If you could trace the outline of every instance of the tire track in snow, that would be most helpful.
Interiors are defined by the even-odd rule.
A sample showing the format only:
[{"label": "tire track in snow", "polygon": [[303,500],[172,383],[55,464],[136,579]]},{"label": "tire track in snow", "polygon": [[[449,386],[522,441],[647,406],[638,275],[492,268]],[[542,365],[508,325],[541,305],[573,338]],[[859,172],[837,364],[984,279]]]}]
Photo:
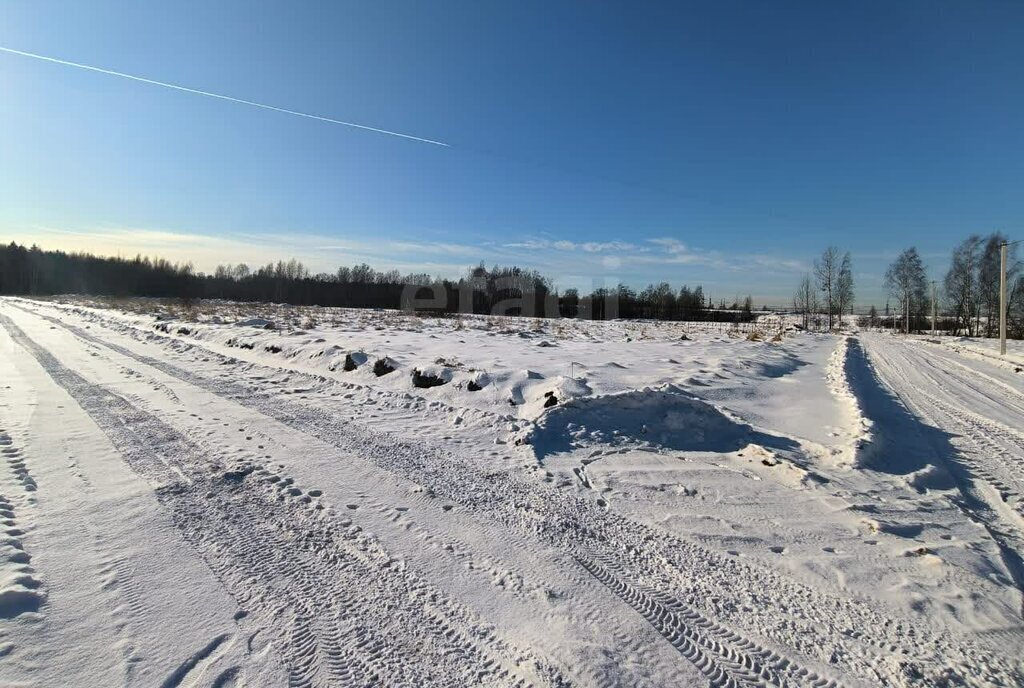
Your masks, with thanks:
[{"label": "tire track in snow", "polygon": [[116,645],[119,649],[125,674],[124,681],[129,683],[140,660],[136,646],[136,640],[131,629],[131,625],[146,623],[144,615],[148,609],[131,577],[135,570],[124,559],[110,558],[111,547],[107,542],[107,535],[97,530],[93,524],[87,523],[82,525],[90,531],[94,549],[98,562],[94,563],[95,571],[94,575],[99,579],[99,589],[110,609],[109,615],[113,631],[119,639]]},{"label": "tire track in snow", "polygon": [[[714,688],[735,688],[741,686],[783,686],[789,683],[778,673],[790,667],[790,660],[770,650],[764,648],[708,619],[677,599],[660,591],[636,585],[615,570],[615,564],[606,560],[601,565],[597,561],[578,558],[578,562],[592,575],[638,612],[688,660],[698,668]],[[824,688],[834,688],[840,684],[805,669],[798,669],[799,677],[804,684]]]},{"label": "tire track in snow", "polygon": [[[986,484],[1005,502],[1001,488],[1006,486],[994,473],[999,464],[991,452],[1005,456],[1005,450],[985,432],[978,432],[980,424],[971,422],[974,414],[941,400],[934,390],[925,390],[913,379],[908,371],[915,371],[942,393],[949,395],[948,386],[930,371],[931,364],[925,362],[915,365],[912,359],[914,352],[906,342],[887,342],[899,349],[900,362],[890,360],[884,356],[874,357],[889,379],[883,382],[908,405],[925,422],[954,436],[950,442],[958,440],[955,455],[946,457],[963,498],[956,501],[966,516],[984,527],[999,549],[1005,566],[1017,587],[1024,595],[1024,533],[1019,526],[1019,500],[1010,521],[999,506],[990,502],[974,483]],[[1005,436],[1012,444],[1014,431]],[[1024,598],[1019,611],[1024,618]]]},{"label": "tire track in snow", "polygon": [[[1024,433],[997,421],[962,407],[955,406],[940,399],[936,394],[927,399],[964,431],[963,436],[980,450],[974,456],[964,457],[984,473],[1001,475],[992,479],[994,483],[1010,482],[1013,488],[997,483],[996,488],[1012,490],[1018,498],[1024,491]],[[949,390],[947,385],[930,373],[924,372],[925,376],[944,391]],[[1018,501],[1018,512],[1022,507]]]},{"label": "tire track in snow", "polygon": [[[400,497],[402,503],[415,506],[417,510],[440,512],[447,515],[437,523],[451,522],[451,527],[442,530],[424,528],[406,512],[377,500],[362,501],[369,496],[361,491],[356,495],[359,509],[367,507],[381,513],[392,513],[390,521],[398,529],[410,531],[440,556],[460,562],[454,576],[461,578],[485,576],[492,590],[521,599],[556,599],[559,605],[571,605],[574,623],[588,628],[609,626],[602,587],[583,569],[577,570],[571,557],[552,560],[552,550],[529,537],[515,536],[501,526],[482,522],[463,510],[452,512],[453,502],[439,506],[439,500],[430,490],[420,487],[416,493]],[[671,666],[671,655],[651,647],[651,638],[623,628],[610,645],[633,666],[643,667],[642,675],[653,670],[656,675],[680,680],[689,675]],[[615,686],[622,684],[622,668],[611,654],[603,651],[599,653],[588,652],[583,662],[571,662],[573,670],[586,685]],[[478,554],[475,547],[465,540],[452,536],[462,528],[468,528],[506,552],[505,559],[487,554]],[[128,371],[110,355],[123,356],[105,345],[98,357],[131,380],[153,377],[153,372]],[[225,446],[191,435],[196,443],[210,454],[222,454]],[[544,561],[548,568],[544,574],[522,565],[523,561]],[[144,398],[130,393],[126,396],[144,404]],[[272,387],[278,383],[275,375],[265,382]],[[369,485],[381,478],[363,478]],[[572,597],[563,597],[563,590],[572,590]],[[552,577],[559,581],[557,589],[552,589]],[[454,515],[463,522],[461,526],[450,519]],[[546,613],[543,603],[534,613]],[[380,533],[381,523],[376,523],[373,531]],[[351,526],[350,519],[342,519],[342,525]],[[276,442],[267,434],[268,444]],[[198,435],[211,436],[212,430]],[[516,560],[520,565],[508,564]]]},{"label": "tire track in snow", "polygon": [[[956,408],[933,397],[931,401],[948,419],[952,419],[963,428],[973,428],[960,436],[975,446],[976,451],[960,457],[972,473],[980,477],[997,491],[1004,502],[1011,502],[1015,511],[1024,519],[1024,502],[1021,497],[1024,492],[1024,447],[1012,437],[1017,434],[1014,430],[965,410]],[[999,437],[1016,448],[1008,448],[999,444],[993,437]]]},{"label": "tire track in snow", "polygon": [[[45,618],[41,612],[47,600],[47,592],[31,563],[32,557],[26,549],[24,544],[25,528],[19,521],[18,510],[24,507],[31,509],[35,506],[37,485],[28,472],[21,449],[6,427],[0,427],[0,455],[5,458],[11,473],[18,485],[20,494],[16,497],[8,497],[4,492],[0,492],[0,526],[2,530],[0,537],[0,620],[9,620],[25,615]],[[0,660],[14,650],[14,646],[2,640],[7,633],[0,627]]]},{"label": "tire track in snow", "polygon": [[[714,668],[715,686],[750,685],[782,686],[786,684],[786,680],[780,677],[773,680],[767,680],[757,684],[752,684],[742,678],[745,674],[739,673],[744,663],[750,665],[756,664],[757,660],[751,657],[743,655],[741,650],[730,648],[722,656],[716,657],[717,661],[708,659],[708,655],[702,654],[695,657],[683,651],[682,655],[692,662],[697,668],[704,672],[709,661]],[[791,675],[787,677],[791,682],[795,680],[797,685],[828,685],[837,686],[835,682],[828,682],[816,673],[802,667],[795,661],[788,659],[780,662],[780,666]],[[662,633],[675,647],[674,638],[676,634],[683,633],[688,636],[700,635],[688,627],[685,621],[680,617],[676,623],[675,633]],[[171,366],[160,367],[152,364],[161,362],[152,359],[139,361],[157,368],[171,375],[180,379],[185,371],[175,369]],[[287,417],[293,425],[295,420],[302,416],[298,408],[287,411]],[[582,553],[575,558],[582,563],[581,557],[599,556],[588,550],[574,547]],[[235,389],[235,393],[231,395],[234,400],[239,402],[247,396],[251,396],[251,392],[241,393]],[[139,357],[125,350],[118,350],[115,345],[108,345],[114,350],[138,361]],[[733,636],[742,643],[754,647],[758,646],[754,643],[734,634]],[[209,388],[194,378],[186,381],[202,388]],[[594,575],[594,571],[586,566],[582,566],[589,574]],[[222,396],[226,396],[222,390],[210,390]],[[636,609],[629,599],[623,598],[624,602]],[[612,591],[618,594],[617,588],[608,586]],[[262,406],[261,411],[266,414],[268,409]],[[599,576],[594,577],[598,580],[607,585]],[[308,685],[304,682],[297,682],[296,685]],[[311,433],[319,437],[321,433]],[[659,627],[655,626],[656,630],[662,631]],[[277,420],[283,420],[278,415]],[[721,629],[720,625],[715,627]]]},{"label": "tire track in snow", "polygon": [[[31,564],[32,557],[25,549],[23,542],[24,531],[19,527],[14,502],[0,492],[0,519],[4,526],[4,536],[0,541],[0,572],[2,583],[0,587],[0,619],[8,620],[27,614],[31,615],[38,613],[45,603],[47,595],[40,580]],[[0,643],[0,658],[12,649],[4,643]]]},{"label": "tire track in snow", "polygon": [[900,379],[902,392],[893,390],[922,417],[935,426],[948,432],[953,430],[961,441],[973,447],[973,451],[961,451],[953,458],[970,472],[992,486],[1002,497],[1004,502],[1014,497],[1016,511],[1021,512],[1020,496],[1024,491],[1024,434],[999,422],[943,400],[940,394],[927,394],[904,372],[911,367],[946,396],[953,396],[956,392],[951,390],[947,381],[937,376],[929,361],[916,367],[904,349],[901,353],[904,357],[904,366],[893,365],[882,359],[881,364],[891,377]]},{"label": "tire track in snow", "polygon": [[[410,573],[396,570],[390,557],[357,528],[340,529],[302,500],[282,498],[283,489],[265,469],[252,465],[225,467],[204,457],[186,439],[157,418],[89,382],[60,363],[4,316],[0,318],[11,334],[80,405],[108,435],[132,468],[155,485],[156,497],[169,512],[185,539],[195,547],[242,607],[261,622],[259,626],[277,633],[276,644],[291,669],[291,683],[296,686],[361,685],[368,683],[420,683],[438,666],[451,673],[439,682],[455,685],[494,682],[503,685],[528,685],[518,663],[528,659],[511,648],[453,603]],[[421,628],[421,638],[406,638],[409,627]],[[384,608],[375,608],[368,600],[386,600]]]},{"label": "tire track in snow", "polygon": [[[926,341],[919,341],[914,344],[928,345],[935,358],[947,363],[962,372],[954,376],[947,368],[944,372],[957,379],[959,383],[967,386],[976,393],[988,397],[984,388],[978,386],[978,379],[986,380],[989,384],[1000,388],[1014,400],[1013,407],[1017,413],[1024,413],[1024,391],[1013,386],[991,374],[970,366],[958,359],[959,355],[952,353],[944,344],[936,344]],[[1004,364],[1008,362],[996,356],[990,356],[996,364]],[[979,354],[975,351],[967,350],[967,354]],[[949,348],[954,352],[960,351],[954,346]],[[929,363],[934,365],[933,360],[928,358]],[[1004,399],[1001,403],[1006,404],[1008,400]]]},{"label": "tire track in snow", "polygon": [[[8,466],[26,493],[35,493],[38,487],[27,466],[20,448],[13,446],[5,446],[0,450],[0,454],[4,457]],[[0,446],[4,446],[2,444],[5,434],[0,433]]]},{"label": "tire track in snow", "polygon": [[199,650],[190,656],[160,684],[160,688],[178,688],[198,668],[216,658],[224,645],[232,636],[225,633],[215,637]]},{"label": "tire track in snow", "polygon": [[[461,528],[474,528],[475,533],[486,527],[486,538],[517,548],[509,559],[519,561],[525,556],[540,561],[548,551],[526,540],[510,538],[508,531],[487,527],[475,520],[472,525],[452,523],[450,527],[442,529],[426,527],[409,515],[409,506],[396,507],[394,499],[384,502],[373,499],[366,492],[357,492],[357,502],[348,507],[368,508],[386,517],[386,522],[417,537],[422,543],[418,547],[428,547],[442,558],[449,558],[458,563],[453,574],[458,578],[485,577],[492,590],[510,595],[520,600],[536,602],[537,598],[563,597],[552,589],[551,571],[541,575],[529,568],[518,567],[488,553],[481,554],[467,541],[452,535]],[[589,626],[607,626],[606,612],[591,596],[575,595],[564,603],[571,605],[579,623]],[[634,634],[623,632],[613,646],[626,652],[635,663],[640,656],[647,659],[646,666],[662,668],[657,653],[652,653],[648,642]],[[453,504],[439,506],[436,497],[420,487],[418,492],[399,498],[402,504],[416,506],[416,510],[443,514],[448,517],[439,521],[451,520]],[[621,682],[607,676],[607,667],[599,665],[574,668],[588,684],[613,686]],[[567,588],[575,591],[591,582],[588,576],[574,576],[571,569],[563,569],[569,562],[554,561],[550,566],[559,566],[557,576],[568,576]],[[108,355],[101,353],[100,357],[122,372],[126,378],[134,380],[151,380],[153,374],[127,370]],[[211,453],[223,452],[223,445],[218,446],[214,440],[195,439],[198,445]],[[260,435],[268,446],[277,443],[272,434],[263,434],[258,431],[249,431],[253,437]],[[144,397],[128,393],[128,398],[136,400],[137,405],[146,403]],[[374,532],[380,534],[382,523],[374,524]],[[351,519],[345,518],[340,523],[346,526],[351,525]],[[302,639],[313,637],[309,632],[302,632]],[[379,477],[366,481],[370,485]]]},{"label": "tire track in snow", "polygon": [[[652,587],[670,596],[676,584],[693,593],[699,588],[701,601],[715,609],[735,610],[738,600],[759,632],[780,642],[778,631],[789,626],[775,652],[782,658],[778,671],[780,684],[811,685],[832,679],[804,666],[804,661],[782,654],[781,647],[792,643],[808,654],[823,653],[871,682],[901,683],[907,672],[920,672],[926,666],[937,672],[948,671],[941,666],[953,655],[960,664],[971,659],[952,650],[964,641],[921,631],[906,635],[906,622],[892,622],[857,599],[833,597],[774,573],[657,532],[580,499],[480,469],[477,465],[422,444],[412,445],[350,423],[338,428],[337,418],[319,408],[308,408],[296,402],[258,392],[237,383],[206,378],[194,372],[93,337],[74,326],[55,321],[69,331],[183,381],[256,410],[265,415],[349,451],[360,452],[382,467],[413,479],[473,511],[489,515],[507,527],[531,535],[589,561],[607,557],[619,563],[635,579],[651,581]],[[998,660],[984,656],[973,677],[984,676],[986,665],[998,666]],[[790,610],[781,627],[773,609]],[[744,581],[758,581],[756,590],[744,588]],[[805,630],[793,631],[793,624],[808,623]],[[765,645],[749,639],[740,639],[758,647]],[[723,680],[737,679],[729,674]]]}]

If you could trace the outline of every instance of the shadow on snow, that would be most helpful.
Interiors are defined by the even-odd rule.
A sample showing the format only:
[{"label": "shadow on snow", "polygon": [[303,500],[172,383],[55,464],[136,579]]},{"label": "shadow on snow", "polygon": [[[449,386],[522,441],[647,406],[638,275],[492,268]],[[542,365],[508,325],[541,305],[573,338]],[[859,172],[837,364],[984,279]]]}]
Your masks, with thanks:
[{"label": "shadow on snow", "polygon": [[536,456],[541,459],[548,455],[596,445],[615,446],[641,445],[680,451],[727,452],[737,451],[752,443],[782,451],[793,451],[799,448],[798,443],[790,438],[768,434],[730,417],[708,403],[671,387],[663,390],[641,390],[592,398],[581,398],[551,409],[539,420],[530,437]]}]

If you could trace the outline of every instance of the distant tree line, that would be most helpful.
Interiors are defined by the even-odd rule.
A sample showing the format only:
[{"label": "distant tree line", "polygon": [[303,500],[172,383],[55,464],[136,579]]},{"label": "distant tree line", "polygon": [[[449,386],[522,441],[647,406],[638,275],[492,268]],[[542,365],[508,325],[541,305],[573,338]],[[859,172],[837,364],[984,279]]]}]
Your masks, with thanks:
[{"label": "distant tree line", "polygon": [[700,286],[674,289],[666,282],[652,284],[639,292],[626,285],[596,289],[585,295],[572,288],[559,293],[550,279],[533,270],[516,267],[473,267],[459,280],[437,278],[424,273],[401,274],[395,270],[380,272],[365,264],[339,268],[335,273],[313,273],[295,259],[252,268],[243,263],[218,266],[211,275],[195,271],[191,263],[177,263],[140,256],[125,258],[27,248],[13,243],[0,246],[0,294],[25,295],[87,294],[101,296],[173,297],[189,301],[201,298],[363,308],[410,308],[433,313],[469,313],[603,319],[611,318],[745,322],[754,318],[752,297],[713,305]]},{"label": "distant tree line", "polygon": [[734,300],[731,304],[723,300],[716,305],[705,295],[701,284],[692,289],[685,284],[676,292],[667,281],[656,284],[651,284],[639,292],[624,284],[620,284],[613,288],[597,288],[589,295],[581,297],[575,289],[568,289],[560,300],[562,316],[604,319],[617,317],[627,319],[648,319],[682,321],[748,322],[754,319],[753,298],[747,295],[742,302]]},{"label": "distant tree line", "polygon": [[45,295],[72,293],[103,295],[174,296],[191,299],[201,295],[201,281],[194,272],[191,264],[176,264],[159,258],[153,259],[138,257],[133,259],[105,258],[83,253],[67,253],[59,251],[44,251],[36,246],[26,248],[13,242],[6,246],[0,245],[0,294]]}]

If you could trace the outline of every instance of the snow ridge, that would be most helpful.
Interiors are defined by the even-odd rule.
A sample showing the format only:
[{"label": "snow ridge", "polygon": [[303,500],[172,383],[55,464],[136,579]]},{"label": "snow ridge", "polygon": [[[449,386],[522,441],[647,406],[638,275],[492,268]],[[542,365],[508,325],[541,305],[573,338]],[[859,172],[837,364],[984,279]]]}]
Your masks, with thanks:
[{"label": "snow ridge", "polygon": [[[18,504],[29,506],[34,504],[35,482],[29,473],[20,449],[7,431],[0,427],[0,456],[4,459],[17,482],[21,495],[20,500],[0,493],[0,524],[3,528],[3,535],[0,539],[0,619],[11,619],[19,617],[41,618],[39,612],[47,597],[31,563],[32,556],[26,551],[23,541],[24,530],[19,521]],[[0,658],[14,650],[11,644],[3,641],[3,635],[0,635]]]},{"label": "snow ridge", "polygon": [[845,419],[844,428],[838,433],[841,441],[839,445],[833,448],[833,456],[838,466],[853,467],[858,464],[857,459],[860,453],[873,439],[871,428],[873,422],[866,417],[861,403],[851,385],[847,370],[848,360],[851,354],[850,347],[851,337],[843,336],[830,356],[825,375],[828,386],[843,408]]}]

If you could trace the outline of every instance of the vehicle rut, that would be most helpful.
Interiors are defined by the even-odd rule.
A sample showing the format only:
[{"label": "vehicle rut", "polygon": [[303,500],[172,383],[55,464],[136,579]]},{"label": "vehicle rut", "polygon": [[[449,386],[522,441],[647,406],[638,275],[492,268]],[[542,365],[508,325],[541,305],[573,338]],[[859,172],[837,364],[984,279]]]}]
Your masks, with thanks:
[{"label": "vehicle rut", "polygon": [[[350,422],[339,428],[336,417],[327,410],[223,379],[207,378],[191,370],[137,353],[55,319],[70,332],[180,380],[253,409],[288,426],[349,451],[358,452],[380,466],[411,479],[472,512],[494,519],[505,527],[563,549],[587,561],[613,561],[635,581],[687,603],[708,620],[729,616],[731,611],[744,607],[744,625],[770,641],[744,639],[753,645],[768,648],[782,658],[776,669],[780,681],[790,685],[812,685],[833,680],[798,656],[817,656],[841,667],[842,674],[872,682],[891,680],[904,671],[894,664],[877,662],[878,648],[900,649],[900,664],[941,665],[945,646],[963,643],[963,639],[920,630],[908,637],[905,621],[892,622],[855,598],[837,598],[749,562],[740,561],[640,524],[585,499],[489,471],[458,456],[423,443],[413,444]],[[799,607],[799,613],[782,618],[772,613],[772,609]],[[203,349],[203,357],[227,358]],[[743,581],[759,580],[756,591]],[[985,656],[980,662],[998,661]],[[715,621],[724,629],[728,622]]]},{"label": "vehicle rut", "polygon": [[[531,668],[517,665],[528,657],[506,644],[454,602],[407,570],[400,570],[374,540],[354,527],[343,528],[302,499],[289,499],[280,479],[272,480],[273,473],[254,463],[226,464],[201,452],[186,438],[158,418],[131,405],[126,399],[91,383],[64,366],[2,314],[0,320],[12,336],[98,424],[134,471],[153,485],[159,503],[166,508],[185,540],[199,553],[243,610],[271,633],[295,686],[339,686],[377,684],[418,684],[438,666],[446,668],[443,685],[528,685],[541,682]],[[418,627],[423,641],[411,646],[399,641],[409,627]],[[367,605],[368,598],[388,601],[386,606]]]}]

